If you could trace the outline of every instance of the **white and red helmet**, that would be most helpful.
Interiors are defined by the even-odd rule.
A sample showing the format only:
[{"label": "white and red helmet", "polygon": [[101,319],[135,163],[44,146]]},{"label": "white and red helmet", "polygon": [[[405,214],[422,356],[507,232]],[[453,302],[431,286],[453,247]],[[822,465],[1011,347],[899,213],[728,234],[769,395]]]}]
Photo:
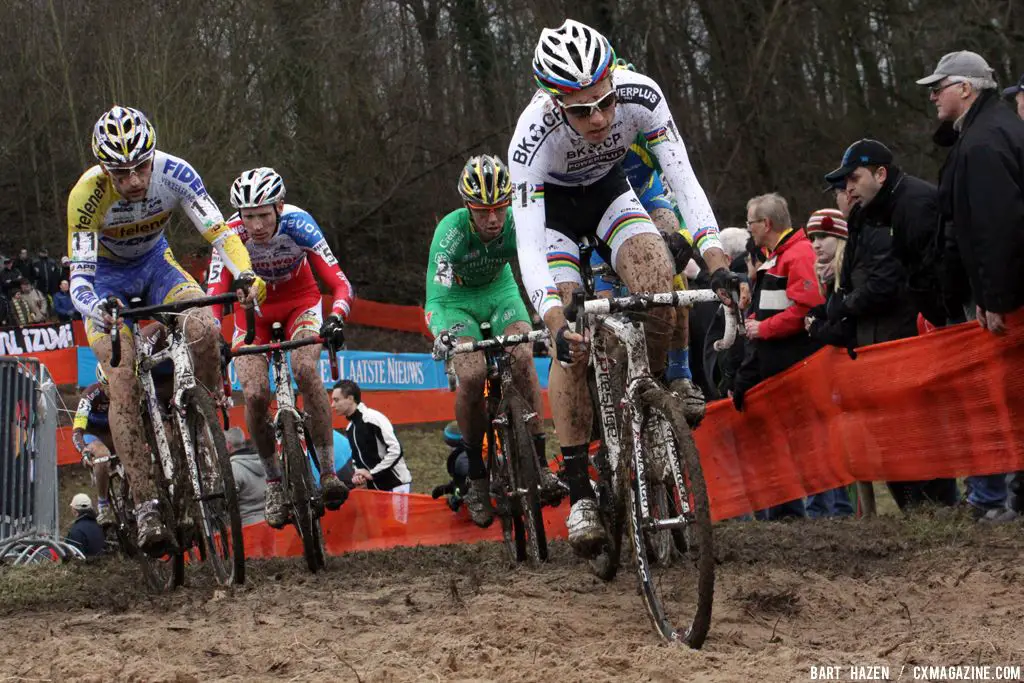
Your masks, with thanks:
[{"label": "white and red helmet", "polygon": [[273,204],[285,198],[285,187],[282,177],[271,167],[261,167],[245,171],[233,182],[230,193],[230,203],[235,209],[252,208]]}]

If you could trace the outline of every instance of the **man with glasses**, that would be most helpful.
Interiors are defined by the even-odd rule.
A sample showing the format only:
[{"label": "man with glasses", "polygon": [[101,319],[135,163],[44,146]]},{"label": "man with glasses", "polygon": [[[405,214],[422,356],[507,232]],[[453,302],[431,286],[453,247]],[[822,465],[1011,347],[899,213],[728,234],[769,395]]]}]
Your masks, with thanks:
[{"label": "man with glasses", "polygon": [[[466,206],[450,213],[438,224],[431,246],[426,278],[426,313],[428,325],[435,337],[447,330],[457,342],[481,340],[480,322],[489,322],[494,335],[524,334],[532,331],[531,320],[510,267],[517,250],[516,231],[509,208],[512,197],[512,186],[507,168],[498,156],[482,155],[469,158],[460,176],[458,190]],[[465,501],[473,522],[482,527],[490,526],[494,516],[483,457],[483,441],[487,428],[483,393],[486,376],[485,358],[482,353],[457,355],[452,361],[459,383],[456,393],[456,418],[467,449],[470,485]],[[536,415],[529,423],[540,468],[542,488],[547,499],[556,498],[559,485],[546,460],[540,387],[529,344],[512,348],[514,378]]]},{"label": "man with glasses", "polygon": [[[939,175],[939,207],[946,224],[946,257],[948,271],[958,265],[966,281],[951,283],[952,289],[970,291],[978,324],[993,335],[1003,335],[1015,325],[1021,325],[1024,306],[1024,278],[1019,274],[1024,252],[1024,121],[1001,102],[993,70],[981,56],[968,50],[947,54],[940,60],[934,73],[916,82],[929,88],[941,125],[935,137],[936,142],[951,149]],[[1007,508],[1007,485],[1002,475],[970,478],[968,500],[976,514],[1011,520],[1024,509],[1020,493],[1021,477],[1019,472],[1010,481],[1011,493],[1018,493]]]},{"label": "man with glasses", "polygon": [[[99,164],[86,171],[71,191],[68,203],[68,248],[71,259],[70,280],[72,301],[85,320],[89,342],[109,380],[110,420],[113,443],[129,478],[136,508],[139,547],[156,554],[174,542],[162,521],[149,471],[149,458],[140,410],[141,389],[134,370],[134,352],[128,327],[122,326],[122,359],[118,368],[111,368],[110,316],[102,304],[105,298],[113,295],[124,305],[133,297],[142,297],[145,306],[204,296],[201,287],[176,262],[163,232],[175,208],[182,210],[235,275],[251,274],[250,259],[242,242],[227,227],[218,208],[208,194],[201,178],[188,162],[155,149],[155,129],[141,111],[117,105],[100,117],[93,129],[92,150]],[[195,361],[197,378],[207,387],[220,387],[219,336],[209,310],[194,310],[186,318],[185,329]],[[263,281],[253,276],[253,283],[242,300],[245,306],[262,299]]]},{"label": "man with glasses", "polygon": [[[625,176],[621,163],[638,133],[644,135],[679,203],[681,212],[712,275],[712,287],[725,296],[737,284],[717,235],[717,222],[707,198],[696,177],[662,91],[651,78],[624,69],[612,70],[616,58],[610,42],[593,28],[568,19],[559,28],[543,30],[534,55],[533,73],[540,89],[520,117],[509,150],[514,196],[512,205],[518,232],[518,251],[524,282],[532,303],[550,331],[554,342],[550,387],[552,411],[568,476],[572,506],[567,523],[570,543],[583,556],[598,551],[606,538],[588,474],[588,442],[591,434],[592,408],[586,378],[587,352],[583,336],[569,330],[563,308],[581,284],[578,244],[583,236],[597,237],[596,248],[633,292],[672,290],[674,266],[663,240]],[[646,326],[652,369],[656,375],[663,369],[675,319],[675,310],[663,307],[653,312]]]}]

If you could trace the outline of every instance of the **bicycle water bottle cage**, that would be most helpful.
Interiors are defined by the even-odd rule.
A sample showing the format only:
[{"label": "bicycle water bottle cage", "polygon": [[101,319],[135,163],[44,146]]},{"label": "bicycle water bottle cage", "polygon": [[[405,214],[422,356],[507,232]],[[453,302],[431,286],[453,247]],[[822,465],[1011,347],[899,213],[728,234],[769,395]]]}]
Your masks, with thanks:
[{"label": "bicycle water bottle cage", "polygon": [[272,341],[277,342],[284,342],[284,334],[283,325],[279,322],[273,323],[271,333]]}]

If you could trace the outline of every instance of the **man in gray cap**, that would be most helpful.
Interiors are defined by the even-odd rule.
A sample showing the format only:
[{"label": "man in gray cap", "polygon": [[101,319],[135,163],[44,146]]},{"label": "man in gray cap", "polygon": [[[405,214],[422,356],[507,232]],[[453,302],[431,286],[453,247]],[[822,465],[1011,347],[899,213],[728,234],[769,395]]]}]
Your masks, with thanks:
[{"label": "man in gray cap", "polygon": [[[940,173],[939,191],[940,211],[946,224],[944,267],[947,287],[971,297],[979,325],[992,334],[1003,335],[1008,329],[1024,324],[1024,278],[1019,277],[1024,258],[1024,122],[1000,101],[992,70],[981,56],[967,50],[944,55],[934,73],[916,82],[930,87],[930,100],[935,104],[939,120],[943,122],[934,139],[940,145],[952,147]],[[1007,509],[1007,485],[1001,474],[968,478],[968,501],[979,515],[1012,517],[1021,511],[1021,495],[1010,503],[1017,510]],[[1020,487],[1019,472],[1010,482],[1011,491]],[[958,270],[958,282],[949,276]]]}]

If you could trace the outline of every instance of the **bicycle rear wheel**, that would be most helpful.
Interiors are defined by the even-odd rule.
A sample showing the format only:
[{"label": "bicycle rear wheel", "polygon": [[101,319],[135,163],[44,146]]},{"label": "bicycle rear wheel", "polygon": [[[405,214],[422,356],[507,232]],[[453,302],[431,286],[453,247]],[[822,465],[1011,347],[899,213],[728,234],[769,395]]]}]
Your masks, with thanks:
[{"label": "bicycle rear wheel", "polygon": [[241,518],[231,464],[224,437],[211,396],[204,388],[196,386],[185,395],[186,421],[197,467],[200,490],[196,492],[196,503],[200,513],[197,528],[202,541],[202,559],[212,565],[218,581],[221,585],[242,584],[245,580],[245,557]]},{"label": "bicycle rear wheel", "polygon": [[298,421],[296,415],[290,412],[281,412],[278,416],[281,432],[282,456],[285,475],[285,486],[289,499],[292,515],[292,520],[302,541],[304,555],[309,570],[314,573],[324,568],[325,563],[320,522],[321,506],[319,500],[319,493],[313,481],[310,464],[302,441],[299,436]]},{"label": "bicycle rear wheel", "polygon": [[[678,399],[665,389],[653,382],[638,393],[636,409],[641,412],[642,432],[653,447],[646,449],[644,461],[634,457],[628,497],[628,507],[642,595],[653,624],[665,641],[681,641],[694,649],[702,647],[710,627],[714,587],[713,537],[707,493],[698,453]],[[678,539],[676,532],[666,537],[666,530],[677,531],[686,529],[691,541],[687,554],[692,565],[674,569],[657,549],[665,549],[668,538]],[[696,596],[687,593],[686,569],[696,570]],[[664,496],[660,502],[656,500],[656,488],[663,488]],[[673,623],[685,624],[685,630],[679,631]],[[658,526],[658,522],[664,522],[675,526]],[[645,501],[648,506],[647,515],[643,509]]]},{"label": "bicycle rear wheel", "polygon": [[510,484],[510,503],[509,508],[516,534],[517,559],[535,565],[548,559],[548,551],[541,506],[540,483],[538,465],[532,438],[526,426],[525,417],[528,412],[522,399],[515,395],[505,394],[499,406],[499,416],[495,421],[495,430],[499,437]]}]

